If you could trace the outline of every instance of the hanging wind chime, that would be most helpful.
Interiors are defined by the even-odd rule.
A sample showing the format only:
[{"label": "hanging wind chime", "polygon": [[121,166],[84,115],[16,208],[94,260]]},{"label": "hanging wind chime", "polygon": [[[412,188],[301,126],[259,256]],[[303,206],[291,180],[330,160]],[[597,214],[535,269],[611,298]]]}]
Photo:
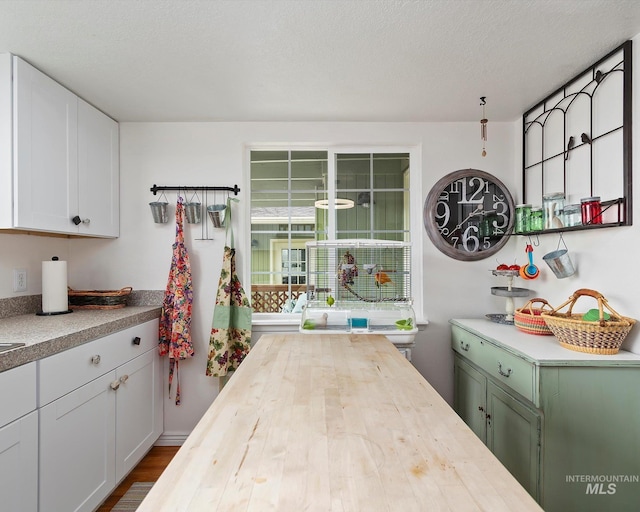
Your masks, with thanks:
[{"label": "hanging wind chime", "polygon": [[488,120],[485,114],[486,96],[480,97],[482,109],[482,119],[480,120],[481,128],[482,150],[482,157],[486,157],[486,152],[487,130],[487,126]]}]

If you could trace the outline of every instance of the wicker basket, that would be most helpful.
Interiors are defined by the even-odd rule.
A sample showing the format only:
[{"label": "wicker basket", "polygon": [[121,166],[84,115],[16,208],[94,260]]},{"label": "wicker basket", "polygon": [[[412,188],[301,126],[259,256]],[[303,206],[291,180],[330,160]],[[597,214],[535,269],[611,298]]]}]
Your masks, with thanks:
[{"label": "wicker basket", "polygon": [[[543,298],[533,298],[522,307],[515,310],[514,315],[514,325],[520,330],[528,334],[541,335],[553,335],[553,333],[547,325],[541,315],[547,307],[549,312],[553,311],[553,307]],[[541,303],[542,307],[532,307],[536,303]]]},{"label": "wicker basket", "polygon": [[[564,303],[550,312],[540,314],[562,346],[575,351],[608,355],[616,354],[625,338],[635,323],[634,319],[621,316],[609,306],[603,295],[596,291],[588,289],[579,289]],[[594,298],[598,301],[599,321],[586,321],[582,319],[582,314],[571,313],[578,298],[586,295]],[[609,320],[604,320],[603,306],[607,308],[611,315]],[[567,305],[570,306],[565,314],[558,311]]]},{"label": "wicker basket", "polygon": [[93,290],[85,291],[75,290],[68,288],[69,305],[71,309],[116,309],[126,307],[127,300],[132,291],[132,287],[126,287],[119,290]]}]

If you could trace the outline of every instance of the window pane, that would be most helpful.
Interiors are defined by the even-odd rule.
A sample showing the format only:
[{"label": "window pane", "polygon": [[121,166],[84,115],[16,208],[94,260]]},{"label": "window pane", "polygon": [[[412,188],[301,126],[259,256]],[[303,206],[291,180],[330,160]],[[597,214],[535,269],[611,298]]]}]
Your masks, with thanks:
[{"label": "window pane", "polygon": [[409,154],[375,154],[373,162],[373,185],[375,189],[405,188],[404,180],[409,171]]},{"label": "window pane", "polygon": [[[337,178],[336,190],[358,189],[369,189],[371,184],[371,155],[367,154],[341,154],[337,155],[336,170],[336,180]],[[338,196],[343,198],[343,193]]]},{"label": "window pane", "polygon": [[251,151],[251,186],[252,194],[264,190],[288,190],[288,151]]},{"label": "window pane", "polygon": [[398,192],[374,192],[373,198],[374,202],[372,208],[374,219],[374,230],[404,230],[406,217],[405,213],[404,192],[400,191]]}]

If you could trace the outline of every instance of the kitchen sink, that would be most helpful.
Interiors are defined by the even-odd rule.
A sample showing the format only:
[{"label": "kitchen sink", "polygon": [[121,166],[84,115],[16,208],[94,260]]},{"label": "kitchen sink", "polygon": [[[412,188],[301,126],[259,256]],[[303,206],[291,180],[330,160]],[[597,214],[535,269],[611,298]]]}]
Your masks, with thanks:
[{"label": "kitchen sink", "polygon": [[0,352],[2,352],[16,348],[21,347],[25,345],[25,343],[0,343]]}]

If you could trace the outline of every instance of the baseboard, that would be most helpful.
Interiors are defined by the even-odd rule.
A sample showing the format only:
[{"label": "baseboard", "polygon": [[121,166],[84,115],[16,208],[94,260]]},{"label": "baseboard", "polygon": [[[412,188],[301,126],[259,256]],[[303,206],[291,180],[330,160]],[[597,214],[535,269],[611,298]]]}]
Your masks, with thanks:
[{"label": "baseboard", "polygon": [[167,432],[162,434],[154,444],[154,446],[181,446],[189,435],[189,433],[171,432]]}]

